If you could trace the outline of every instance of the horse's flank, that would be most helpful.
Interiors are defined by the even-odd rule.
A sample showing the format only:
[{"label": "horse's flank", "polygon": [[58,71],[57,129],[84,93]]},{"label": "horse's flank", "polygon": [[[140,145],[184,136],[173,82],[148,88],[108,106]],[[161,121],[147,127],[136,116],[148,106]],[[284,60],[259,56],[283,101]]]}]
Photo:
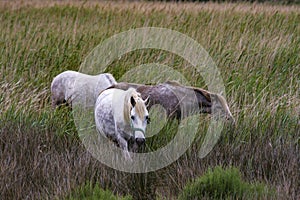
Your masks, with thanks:
[{"label": "horse's flank", "polygon": [[91,106],[95,103],[97,96],[98,98],[99,91],[102,91],[107,88],[116,83],[115,79],[111,74],[107,73],[101,74],[94,76],[81,73],[73,71],[65,71],[56,76],[51,83],[52,105],[54,107],[63,103],[66,102],[72,105],[74,102]]}]

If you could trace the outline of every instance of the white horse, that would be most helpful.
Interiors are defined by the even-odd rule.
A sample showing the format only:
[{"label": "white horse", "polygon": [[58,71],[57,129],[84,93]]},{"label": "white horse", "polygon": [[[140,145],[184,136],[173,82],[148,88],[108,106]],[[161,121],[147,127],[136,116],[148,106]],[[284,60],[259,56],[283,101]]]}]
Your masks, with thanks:
[{"label": "white horse", "polygon": [[144,101],[139,93],[133,88],[130,88],[126,91],[118,89],[108,89],[102,92],[97,99],[95,106],[95,120],[97,131],[110,139],[119,145],[123,149],[125,158],[131,160],[131,158],[128,149],[128,142],[133,141],[134,148],[142,147],[145,143],[145,132],[147,123],[149,123],[149,114],[145,104],[147,100]]},{"label": "white horse", "polygon": [[114,77],[110,73],[105,73],[93,76],[73,71],[65,71],[56,76],[53,80],[51,84],[51,93],[52,107],[56,107],[56,106],[64,103],[71,104],[78,103],[82,105],[85,105],[89,107],[94,106],[97,98],[100,92],[117,83]]}]

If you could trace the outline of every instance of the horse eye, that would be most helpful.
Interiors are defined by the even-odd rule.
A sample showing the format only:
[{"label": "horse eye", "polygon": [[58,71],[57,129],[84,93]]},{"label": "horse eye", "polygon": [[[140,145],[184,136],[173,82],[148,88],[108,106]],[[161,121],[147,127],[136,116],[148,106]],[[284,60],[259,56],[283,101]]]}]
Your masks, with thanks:
[{"label": "horse eye", "polygon": [[135,116],[132,115],[131,118],[133,120],[135,120]]},{"label": "horse eye", "polygon": [[148,125],[151,121],[149,116],[146,116],[145,118],[147,122]]}]

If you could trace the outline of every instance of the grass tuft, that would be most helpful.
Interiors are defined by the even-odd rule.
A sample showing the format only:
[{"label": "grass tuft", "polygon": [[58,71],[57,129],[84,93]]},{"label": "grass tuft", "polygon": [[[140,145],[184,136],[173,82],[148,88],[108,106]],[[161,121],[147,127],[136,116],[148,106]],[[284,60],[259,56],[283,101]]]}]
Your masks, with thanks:
[{"label": "grass tuft", "polygon": [[70,200],[79,200],[83,199],[88,200],[130,200],[133,199],[129,196],[122,197],[118,196],[115,196],[111,191],[107,190],[103,190],[99,185],[99,184],[92,185],[91,183],[88,183],[76,189],[69,194],[63,199]]},{"label": "grass tuft", "polygon": [[260,183],[248,183],[242,180],[241,175],[238,169],[233,167],[225,169],[223,169],[220,167],[215,167],[214,170],[210,169],[202,176],[198,178],[193,182],[188,184],[183,190],[178,199],[180,200],[199,199],[261,199],[268,198],[266,199],[275,198],[271,191],[264,185]]}]

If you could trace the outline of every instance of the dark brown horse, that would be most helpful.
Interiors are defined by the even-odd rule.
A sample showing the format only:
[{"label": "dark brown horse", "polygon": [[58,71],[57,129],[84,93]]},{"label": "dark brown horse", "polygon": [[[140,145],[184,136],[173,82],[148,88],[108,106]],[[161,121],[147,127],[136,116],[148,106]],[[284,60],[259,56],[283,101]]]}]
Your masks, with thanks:
[{"label": "dark brown horse", "polygon": [[230,111],[226,101],[224,97],[218,94],[212,93],[208,91],[201,88],[194,87],[181,85],[177,82],[173,81],[169,81],[156,85],[147,85],[131,83],[119,82],[111,87],[126,90],[131,87],[135,88],[141,94],[143,99],[149,98],[148,111],[153,105],[158,104],[163,106],[166,111],[169,118],[173,118],[180,119],[188,116],[194,113],[207,113],[216,115],[218,117],[224,118],[234,123],[234,119]]}]

